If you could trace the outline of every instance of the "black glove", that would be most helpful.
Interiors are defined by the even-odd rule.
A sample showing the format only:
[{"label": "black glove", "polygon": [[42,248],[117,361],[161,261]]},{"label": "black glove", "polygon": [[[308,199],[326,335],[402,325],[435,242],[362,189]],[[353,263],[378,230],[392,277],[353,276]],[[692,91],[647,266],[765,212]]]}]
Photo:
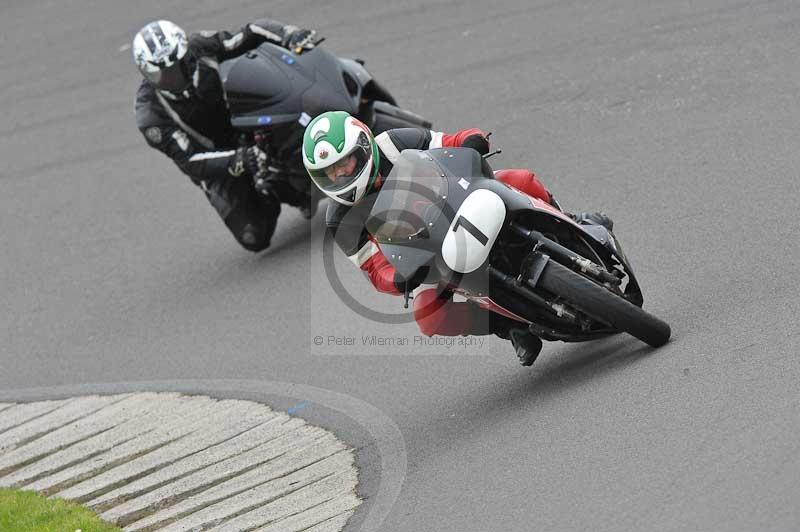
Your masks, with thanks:
[{"label": "black glove", "polygon": [[489,142],[487,138],[482,135],[477,134],[468,136],[462,143],[462,147],[466,147],[471,148],[477,151],[482,155],[486,155],[489,151]]},{"label": "black glove", "polygon": [[315,47],[314,38],[316,35],[316,31],[307,29],[298,29],[287,36],[285,40],[285,47],[290,50],[296,53],[300,53],[305,50],[309,50]]},{"label": "black glove", "polygon": [[271,196],[282,203],[291,203],[292,197],[291,188],[287,180],[287,171],[285,165],[274,159],[270,158],[266,162],[253,177],[254,187],[259,194],[266,196]]},{"label": "black glove", "polygon": [[255,179],[258,174],[266,171],[268,160],[267,154],[257,146],[254,145],[237,149],[229,163],[228,168],[228,173],[235,177],[245,176]]}]

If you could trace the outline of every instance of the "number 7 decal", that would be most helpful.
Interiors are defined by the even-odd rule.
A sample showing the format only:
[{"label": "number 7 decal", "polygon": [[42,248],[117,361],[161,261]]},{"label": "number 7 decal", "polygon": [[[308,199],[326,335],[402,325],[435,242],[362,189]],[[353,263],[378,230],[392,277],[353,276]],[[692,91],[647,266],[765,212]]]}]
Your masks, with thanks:
[{"label": "number 7 decal", "polygon": [[457,232],[458,227],[462,227],[485,247],[488,242],[489,238],[467,219],[463,216],[459,215],[456,221],[452,227],[452,231]]}]

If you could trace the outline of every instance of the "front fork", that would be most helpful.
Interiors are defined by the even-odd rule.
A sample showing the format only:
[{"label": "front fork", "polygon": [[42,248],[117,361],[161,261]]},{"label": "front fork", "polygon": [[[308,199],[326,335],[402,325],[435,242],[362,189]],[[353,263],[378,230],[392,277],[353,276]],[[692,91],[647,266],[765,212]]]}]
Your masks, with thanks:
[{"label": "front fork", "polygon": [[[547,310],[555,316],[571,322],[576,325],[580,325],[580,316],[570,308],[554,300],[541,296],[533,290],[538,280],[538,276],[534,279],[525,278],[524,276],[512,277],[489,265],[487,270],[491,281],[511,292],[532,303],[536,306]],[[539,254],[538,261],[541,265],[542,270],[550,258],[544,254]]]},{"label": "front fork", "polygon": [[[554,241],[545,237],[542,233],[525,228],[514,221],[508,225],[513,232],[531,244],[531,250],[522,261],[519,273],[515,276],[509,275],[491,266],[487,270],[492,282],[561,320],[570,323],[582,331],[589,331],[593,323],[572,307],[561,303],[558,299],[541,295],[535,290],[548,262],[554,260],[591,278],[611,291],[618,291],[622,281],[616,276]],[[561,340],[555,331],[549,331]],[[542,329],[541,334],[546,331]]]},{"label": "front fork", "polygon": [[[532,251],[523,262],[523,268],[521,275],[531,268],[526,266],[529,261],[536,262],[535,257],[544,253],[570,268],[590,277],[612,291],[620,286],[621,279],[590,261],[567,248],[545,237],[542,233],[524,228],[515,222],[508,224],[514,233],[528,241],[532,244]],[[543,265],[538,271],[534,270],[532,273],[536,274],[536,282],[544,267]]]}]

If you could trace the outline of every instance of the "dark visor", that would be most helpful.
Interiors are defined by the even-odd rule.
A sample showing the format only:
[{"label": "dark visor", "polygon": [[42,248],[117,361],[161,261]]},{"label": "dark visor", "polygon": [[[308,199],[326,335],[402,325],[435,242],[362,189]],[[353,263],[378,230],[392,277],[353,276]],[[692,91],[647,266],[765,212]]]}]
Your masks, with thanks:
[{"label": "dark visor", "polygon": [[186,89],[189,85],[191,81],[191,76],[186,64],[187,62],[185,57],[180,60],[174,61],[170,67],[163,67],[156,64],[155,66],[159,66],[158,70],[154,72],[145,72],[145,76],[157,87],[162,90],[179,93]]}]

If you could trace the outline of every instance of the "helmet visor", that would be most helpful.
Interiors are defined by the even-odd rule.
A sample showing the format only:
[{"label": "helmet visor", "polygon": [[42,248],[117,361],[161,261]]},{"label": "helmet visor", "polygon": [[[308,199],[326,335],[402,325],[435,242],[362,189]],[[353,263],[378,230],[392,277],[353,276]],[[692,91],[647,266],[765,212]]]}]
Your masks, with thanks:
[{"label": "helmet visor", "polygon": [[[191,81],[191,76],[184,57],[180,60],[174,60],[170,66],[163,66],[155,64],[157,68],[153,70],[149,69],[143,72],[146,78],[154,84],[158,88],[162,90],[179,93],[186,89],[189,85]],[[176,49],[175,55],[178,54]]]},{"label": "helmet visor", "polygon": [[350,186],[359,176],[369,162],[371,157],[370,143],[365,134],[361,133],[355,147],[351,152],[325,168],[309,170],[310,175],[318,187],[325,192],[334,193]]}]

